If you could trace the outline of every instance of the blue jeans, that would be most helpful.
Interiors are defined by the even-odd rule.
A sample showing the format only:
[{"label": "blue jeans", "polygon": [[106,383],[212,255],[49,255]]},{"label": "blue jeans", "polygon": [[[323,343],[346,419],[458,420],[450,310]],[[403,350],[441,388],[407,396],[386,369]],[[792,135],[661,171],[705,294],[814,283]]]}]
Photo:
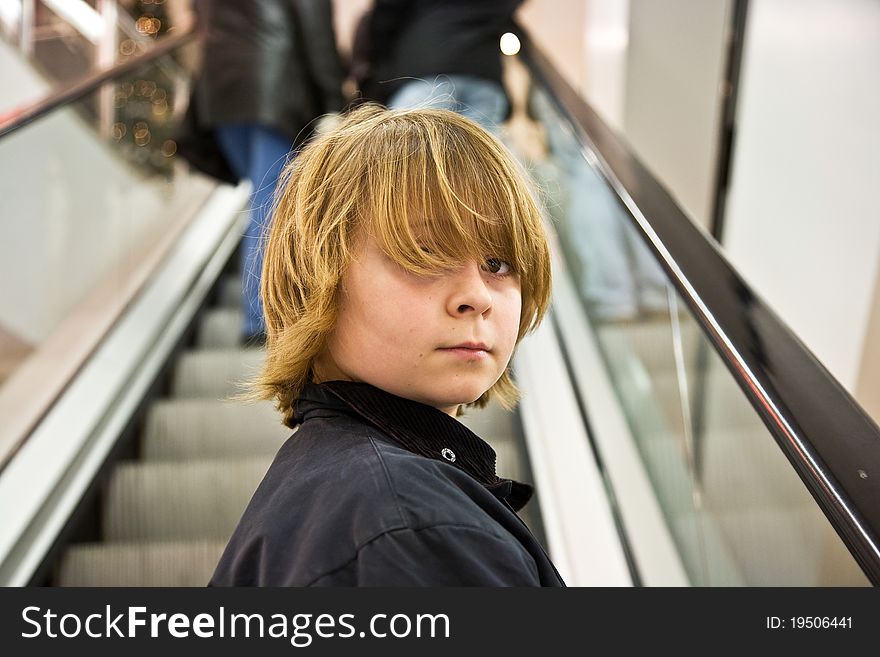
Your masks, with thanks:
[{"label": "blue jeans", "polygon": [[492,133],[497,135],[508,112],[508,101],[502,86],[496,82],[472,76],[455,74],[438,76],[432,81],[417,79],[407,82],[393,94],[387,105],[394,109],[429,108],[446,109],[457,112],[474,121]]},{"label": "blue jeans", "polygon": [[240,177],[251,181],[253,188],[250,204],[249,222],[241,244],[242,306],[244,317],[241,335],[246,338],[263,333],[265,328],[259,292],[263,255],[262,240],[267,227],[275,189],[280,173],[287,162],[292,146],[291,139],[279,132],[266,126],[255,124],[238,123],[221,125],[215,128],[215,135],[233,171]]}]

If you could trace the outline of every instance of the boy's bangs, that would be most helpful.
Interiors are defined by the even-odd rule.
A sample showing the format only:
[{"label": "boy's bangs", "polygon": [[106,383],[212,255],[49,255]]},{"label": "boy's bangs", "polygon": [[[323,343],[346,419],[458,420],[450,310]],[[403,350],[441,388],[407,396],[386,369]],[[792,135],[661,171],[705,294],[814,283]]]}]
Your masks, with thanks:
[{"label": "boy's bangs", "polygon": [[464,167],[452,173],[429,161],[419,166],[409,158],[390,180],[396,181],[393,192],[375,195],[365,218],[370,232],[388,257],[411,272],[424,275],[459,267],[464,262],[471,259],[481,262],[488,258],[497,258],[508,262],[516,273],[523,270],[525,246],[523,232],[518,225],[522,211],[529,211],[518,207],[511,189],[499,189],[498,180],[491,180],[484,167]]}]

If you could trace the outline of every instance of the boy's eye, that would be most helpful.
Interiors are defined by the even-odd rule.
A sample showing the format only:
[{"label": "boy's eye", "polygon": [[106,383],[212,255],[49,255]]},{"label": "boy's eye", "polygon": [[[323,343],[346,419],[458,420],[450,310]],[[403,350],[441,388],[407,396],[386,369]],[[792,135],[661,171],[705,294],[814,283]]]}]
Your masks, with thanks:
[{"label": "boy's eye", "polygon": [[503,275],[511,272],[511,265],[507,262],[497,258],[487,258],[483,266],[484,270],[494,274],[499,274]]}]

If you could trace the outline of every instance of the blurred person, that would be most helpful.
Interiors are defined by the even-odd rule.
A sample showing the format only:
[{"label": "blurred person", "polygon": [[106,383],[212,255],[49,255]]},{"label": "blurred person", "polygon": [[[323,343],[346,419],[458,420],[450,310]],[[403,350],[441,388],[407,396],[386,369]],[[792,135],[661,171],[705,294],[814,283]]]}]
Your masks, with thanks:
[{"label": "blurred person", "polygon": [[256,397],[275,400],[287,426],[298,429],[279,451],[229,541],[210,583],[218,586],[564,586],[545,551],[516,513],[531,498],[531,486],[496,476],[494,450],[455,418],[467,406],[481,407],[494,398],[510,409],[518,399],[509,364],[517,343],[540,323],[550,299],[550,258],[541,216],[519,167],[498,140],[466,118],[445,110],[386,110],[370,104],[353,111],[340,126],[312,141],[285,170],[267,242],[261,287],[267,326],[266,362],[254,384]]},{"label": "blurred person", "polygon": [[544,187],[554,191],[553,202],[547,205],[558,218],[558,226],[571,250],[578,255],[575,261],[570,263],[580,295],[586,303],[591,317],[600,322],[629,321],[663,317],[669,314],[668,281],[661,267],[624,213],[618,201],[606,183],[588,163],[576,140],[561,124],[549,98],[539,88],[530,88],[529,111],[544,128],[552,165],[558,167],[562,186],[545,181]]},{"label": "blurred person", "polygon": [[513,29],[513,14],[523,0],[376,0],[364,26],[356,35],[354,62],[359,65],[365,98],[396,108],[432,107],[457,111],[496,134],[510,113],[510,101],[503,84],[500,36]]},{"label": "blurred person", "polygon": [[247,178],[253,187],[250,205],[250,219],[241,246],[242,303],[243,313],[242,339],[245,344],[264,341],[264,327],[259,296],[259,274],[262,264],[261,240],[279,174],[291,153],[309,138],[320,116],[342,110],[344,102],[342,91],[343,72],[336,44],[330,0],[197,0],[194,6],[202,35],[201,69],[195,84],[186,121],[179,143],[179,152],[199,169],[229,183]]}]

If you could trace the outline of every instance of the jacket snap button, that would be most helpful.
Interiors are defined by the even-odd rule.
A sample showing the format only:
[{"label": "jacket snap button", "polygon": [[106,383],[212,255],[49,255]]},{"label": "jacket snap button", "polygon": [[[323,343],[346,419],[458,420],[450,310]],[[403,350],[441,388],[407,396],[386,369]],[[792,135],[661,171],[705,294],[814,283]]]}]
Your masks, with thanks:
[{"label": "jacket snap button", "polygon": [[453,451],[447,448],[445,448],[441,451],[441,455],[447,460],[451,462],[455,462],[456,456]]}]

